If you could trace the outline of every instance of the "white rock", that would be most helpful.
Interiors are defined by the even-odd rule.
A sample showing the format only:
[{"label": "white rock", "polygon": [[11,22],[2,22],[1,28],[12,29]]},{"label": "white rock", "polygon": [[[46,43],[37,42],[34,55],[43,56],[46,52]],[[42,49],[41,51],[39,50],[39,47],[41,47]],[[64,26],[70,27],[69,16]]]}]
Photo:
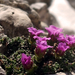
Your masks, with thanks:
[{"label": "white rock", "polygon": [[2,68],[0,65],[0,75],[6,75],[6,73]]},{"label": "white rock", "polygon": [[[52,4],[49,8],[49,12],[55,17],[57,21],[60,26],[59,27],[64,29],[66,33],[67,33],[69,32],[68,31],[73,33],[70,34],[74,34],[75,32],[75,11],[70,5],[67,0],[53,0]],[[67,31],[67,32],[66,32],[66,31]]]}]

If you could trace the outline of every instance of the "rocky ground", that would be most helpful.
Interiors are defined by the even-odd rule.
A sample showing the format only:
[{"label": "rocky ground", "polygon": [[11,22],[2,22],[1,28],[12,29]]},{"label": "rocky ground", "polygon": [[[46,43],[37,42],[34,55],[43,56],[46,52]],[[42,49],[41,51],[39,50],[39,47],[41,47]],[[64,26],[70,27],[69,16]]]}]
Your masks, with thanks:
[{"label": "rocky ground", "polygon": [[[11,38],[15,37],[16,36],[21,36],[23,35],[27,37],[29,35],[27,29],[29,27],[34,27],[38,29],[43,29],[44,31],[44,28],[50,26],[48,25],[52,25],[52,24],[56,26],[64,29],[64,32],[62,33],[67,34],[71,35],[71,34],[75,35],[75,0],[0,0],[0,38],[4,37],[8,37],[7,36]],[[3,69],[0,66],[0,75],[3,74],[1,75],[6,75]],[[72,71],[70,74],[65,74],[67,75],[75,75],[74,71],[73,73]],[[2,46],[0,46],[0,53],[3,49]],[[60,73],[58,73],[54,75],[59,75]],[[64,73],[62,73],[60,74],[65,75]],[[43,34],[46,35],[46,34],[47,33]]]}]

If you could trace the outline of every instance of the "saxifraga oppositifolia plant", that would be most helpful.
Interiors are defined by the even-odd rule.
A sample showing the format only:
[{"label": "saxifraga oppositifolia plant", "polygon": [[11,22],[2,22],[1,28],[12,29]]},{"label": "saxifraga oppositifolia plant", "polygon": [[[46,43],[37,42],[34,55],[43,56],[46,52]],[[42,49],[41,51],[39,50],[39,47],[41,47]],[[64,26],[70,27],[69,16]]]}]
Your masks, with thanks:
[{"label": "saxifraga oppositifolia plant", "polygon": [[2,46],[6,46],[7,50],[6,53],[2,54],[0,54],[0,60],[2,63],[2,67],[6,70],[7,74],[8,75],[19,75],[17,74],[24,75],[24,74],[31,75],[40,75],[44,74],[43,75],[51,73],[55,73],[61,71],[69,71],[73,69],[75,69],[74,66],[75,68],[75,49],[74,51],[75,45],[75,37],[73,35],[69,35],[63,36],[65,35],[61,32],[64,31],[60,28],[55,27],[54,25],[50,25],[49,27],[45,28],[48,32],[48,35],[44,37],[40,35],[44,33],[44,31],[42,30],[37,30],[36,28],[30,27],[28,29],[29,33],[29,37],[27,38],[24,37],[26,36],[18,37],[14,37],[17,39],[1,39],[1,41],[0,42],[4,45]]}]

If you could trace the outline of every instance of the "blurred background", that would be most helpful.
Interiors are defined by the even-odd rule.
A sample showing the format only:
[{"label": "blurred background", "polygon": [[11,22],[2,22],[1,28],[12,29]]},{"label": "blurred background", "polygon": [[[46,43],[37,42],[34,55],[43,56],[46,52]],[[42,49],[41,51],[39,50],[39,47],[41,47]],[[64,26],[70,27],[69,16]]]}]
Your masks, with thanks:
[{"label": "blurred background", "polygon": [[71,34],[75,35],[75,0],[52,0],[51,4],[48,9],[49,9],[49,13],[51,13],[54,17],[55,18],[57,23],[53,24],[56,25],[57,25],[57,26],[64,29],[64,33],[67,34]]},{"label": "blurred background", "polygon": [[[45,9],[42,10],[42,14],[43,14],[44,11],[43,10],[46,10],[48,7],[48,9],[50,16],[50,21],[49,19],[46,14],[48,13],[46,13],[44,14],[45,18],[44,16],[43,18],[48,19],[46,20],[48,21],[44,20],[41,18],[42,19],[42,22],[43,20],[46,24],[50,25],[48,24],[51,24],[64,29],[64,34],[67,34],[72,35],[70,34],[74,35],[75,33],[75,0],[35,0],[35,2],[43,2],[47,4],[47,8],[44,8],[44,5],[43,7],[40,7]],[[39,5],[36,4],[35,6],[32,7],[37,10],[37,7],[41,5],[42,5],[42,3]],[[41,16],[42,17],[43,16],[40,14]]]},{"label": "blurred background", "polygon": [[[45,2],[47,5],[48,11],[50,15],[50,20],[45,21],[44,19],[44,22],[49,25],[50,24],[51,24],[64,29],[64,34],[75,35],[75,0],[36,0],[36,2]],[[37,4],[32,8],[37,9],[38,6],[36,7]],[[48,19],[47,16],[46,14],[43,15],[46,16],[47,17],[43,17],[43,18]],[[42,14],[43,14],[43,12],[42,10]],[[45,10],[47,9],[42,9]],[[41,4],[42,6],[42,3]],[[41,14],[40,13],[40,15],[41,15]],[[48,16],[49,16],[49,15],[48,14]],[[42,21],[43,21],[43,20],[42,19]],[[47,21],[48,21],[48,22],[47,23]],[[51,21],[51,22],[50,23],[50,21]]]},{"label": "blurred background", "polygon": [[[51,24],[64,29],[64,34],[73,35],[75,35],[75,0],[34,0],[36,2],[32,3],[34,2],[30,3],[32,8],[36,10],[39,14],[41,18],[41,20],[45,23],[49,25],[51,25]],[[46,5],[44,4],[42,3],[46,3]],[[31,1],[33,0],[31,0],[29,0]],[[47,4],[47,8],[46,6]],[[47,10],[48,8],[48,12]]]},{"label": "blurred background", "polygon": [[[24,34],[24,35],[28,35],[26,33],[24,33],[23,29],[26,30],[27,28],[24,27],[33,26],[34,25],[34,27],[41,29],[40,28],[44,30],[45,27],[48,27],[49,25],[54,25],[60,28],[62,28],[64,31],[63,31],[64,34],[68,34],[68,35],[75,35],[75,0],[0,0],[0,25],[3,26],[4,29],[4,34],[8,35],[9,37],[13,37],[17,35]],[[11,8],[12,5],[14,8]],[[1,5],[1,4],[4,4],[4,5]],[[21,9],[21,10],[18,10],[18,9]],[[27,17],[24,17],[24,16],[27,16]],[[4,5],[6,5],[5,7]],[[34,12],[33,10],[35,10]],[[13,13],[11,14],[11,12]],[[32,21],[30,22],[30,20]],[[9,7],[6,7],[9,6]],[[2,32],[3,32],[3,29]],[[17,8],[19,8],[17,9]],[[27,18],[28,17],[28,19]],[[34,24],[32,25],[32,24]],[[9,26],[9,25],[11,25]],[[23,27],[23,26],[25,26]],[[13,12],[12,11],[13,11]],[[13,15],[14,14],[14,15]],[[6,25],[7,25],[7,26]],[[27,32],[27,31],[26,32]]]},{"label": "blurred background", "polygon": [[73,35],[71,34],[75,35],[75,0],[42,0],[40,1],[46,2],[46,3],[48,7],[49,12],[52,16],[51,20],[52,18],[52,24],[56,26],[64,29],[64,34],[66,34]]}]

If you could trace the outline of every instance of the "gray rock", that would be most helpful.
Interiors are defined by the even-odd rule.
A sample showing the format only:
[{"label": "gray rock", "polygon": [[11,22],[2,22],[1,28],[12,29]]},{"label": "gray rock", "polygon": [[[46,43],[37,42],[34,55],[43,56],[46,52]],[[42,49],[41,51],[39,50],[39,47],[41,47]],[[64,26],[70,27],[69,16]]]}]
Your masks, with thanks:
[{"label": "gray rock", "polygon": [[0,0],[0,3],[3,4],[7,4],[8,5],[12,3],[8,0]]},{"label": "gray rock", "polygon": [[35,27],[39,29],[41,28],[40,22],[40,18],[38,13],[34,10],[31,8],[30,7],[28,4],[24,3],[15,3],[14,2],[13,7],[19,8],[26,12],[28,17],[30,18],[34,26]]},{"label": "gray rock", "polygon": [[6,37],[8,36],[4,34],[4,29],[0,24],[0,38]]},{"label": "gray rock", "polygon": [[48,11],[48,9],[46,3],[38,2],[39,3],[35,3],[31,5],[31,9],[32,8],[37,11],[40,17],[40,20],[44,22],[49,25],[50,23],[51,25],[51,20],[50,16],[51,16]]},{"label": "gray rock", "polygon": [[45,36],[45,38],[48,34],[47,30],[44,28],[49,26],[45,23],[43,22],[41,22],[41,30],[45,31],[44,32],[44,33],[40,35],[43,37]]},{"label": "gray rock", "polygon": [[0,75],[6,75],[5,69],[4,71],[0,65]]},{"label": "gray rock", "polygon": [[14,4],[14,2],[21,3],[27,3],[28,5],[28,1],[26,0],[9,0],[12,1]]},{"label": "gray rock", "polygon": [[75,9],[75,0],[68,0],[69,4]]},{"label": "gray rock", "polygon": [[43,22],[41,22],[41,29],[46,31],[46,29],[45,28],[49,26],[45,23]]},{"label": "gray rock", "polygon": [[[9,5],[14,7],[19,8],[26,12],[28,14],[26,14],[31,20],[34,26],[35,27],[39,29],[40,27],[41,29],[40,23],[40,19],[39,15],[35,10],[31,9],[29,5],[26,1],[27,0],[14,0],[10,1],[12,0],[8,1],[8,4],[5,3],[5,0],[3,0],[3,5],[4,4]],[[2,1],[2,0],[1,0],[1,1]]]},{"label": "gray rock", "polygon": [[29,2],[29,4],[35,3],[36,0],[25,0]]},{"label": "gray rock", "polygon": [[52,0],[36,0],[36,2],[43,2],[47,3],[48,6],[51,4]]},{"label": "gray rock", "polygon": [[12,37],[24,35],[27,36],[28,35],[28,31],[27,28],[33,26],[32,22],[31,21],[27,15],[26,16],[27,13],[17,8],[15,8],[1,4],[0,5],[0,23],[3,27],[4,28],[4,32],[7,36]]},{"label": "gray rock", "polygon": [[28,2],[30,4],[35,3],[35,0],[14,0],[12,1],[21,2]]},{"label": "gray rock", "polygon": [[24,3],[31,4],[35,2],[35,0],[0,0],[0,3],[8,5],[11,5],[15,2],[20,3]]},{"label": "gray rock", "polygon": [[21,3],[15,2],[11,5],[11,6],[22,9],[22,10],[27,11],[31,11],[29,4],[25,3],[21,2],[23,3],[19,2]]},{"label": "gray rock", "polygon": [[0,24],[0,34],[4,33],[4,30],[2,26]]},{"label": "gray rock", "polygon": [[31,20],[35,28],[40,29],[41,29],[41,27],[40,23],[41,23],[39,15],[36,11],[32,9],[32,10],[27,12],[28,14],[28,16]]}]

